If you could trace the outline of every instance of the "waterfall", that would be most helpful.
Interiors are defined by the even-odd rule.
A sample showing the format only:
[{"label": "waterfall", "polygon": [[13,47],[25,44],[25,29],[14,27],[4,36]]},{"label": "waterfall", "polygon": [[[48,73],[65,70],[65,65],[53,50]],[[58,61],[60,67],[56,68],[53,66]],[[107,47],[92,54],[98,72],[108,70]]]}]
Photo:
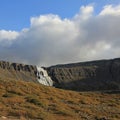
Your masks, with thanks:
[{"label": "waterfall", "polygon": [[44,85],[49,86],[53,86],[53,81],[52,80],[48,75],[47,71],[44,69],[40,67],[37,67],[37,78],[38,82]]}]

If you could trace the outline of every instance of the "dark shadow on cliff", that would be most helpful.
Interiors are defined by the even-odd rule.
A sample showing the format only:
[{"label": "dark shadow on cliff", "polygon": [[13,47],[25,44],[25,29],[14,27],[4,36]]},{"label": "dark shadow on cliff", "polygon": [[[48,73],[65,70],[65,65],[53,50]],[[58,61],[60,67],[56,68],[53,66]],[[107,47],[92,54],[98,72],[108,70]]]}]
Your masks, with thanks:
[{"label": "dark shadow on cliff", "polygon": [[119,85],[120,87],[120,81],[116,81],[106,80],[107,81],[103,80],[89,79],[82,79],[80,80],[72,81],[67,83],[63,83],[55,84],[55,87],[64,89],[68,90],[81,91],[102,91],[111,90],[109,91],[114,90],[112,91],[120,90]]}]

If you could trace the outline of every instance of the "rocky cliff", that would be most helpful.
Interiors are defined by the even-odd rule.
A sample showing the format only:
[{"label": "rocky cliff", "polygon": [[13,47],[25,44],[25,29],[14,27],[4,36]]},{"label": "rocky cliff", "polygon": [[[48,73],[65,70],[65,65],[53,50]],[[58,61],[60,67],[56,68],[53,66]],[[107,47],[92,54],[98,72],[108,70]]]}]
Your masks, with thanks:
[{"label": "rocky cliff", "polygon": [[12,63],[4,61],[0,61],[0,78],[3,78],[7,80],[12,79],[18,80],[31,81],[37,82],[36,80],[36,76],[37,70],[36,66],[30,65],[19,64],[17,63]]},{"label": "rocky cliff", "polygon": [[42,68],[37,66],[20,64],[16,63],[12,63],[3,61],[0,61],[0,78],[7,80],[13,79],[15,80],[19,80],[30,81],[43,84],[49,86],[54,86],[59,88],[75,90],[80,91],[88,91],[107,90],[120,90],[120,58],[116,58],[118,59],[107,60],[103,60],[87,62],[77,63],[61,65],[51,66],[52,67]]},{"label": "rocky cliff", "polygon": [[55,86],[59,88],[69,89],[73,90],[82,91],[107,90],[119,90],[120,88],[120,58],[116,58],[118,59],[107,60],[103,60],[87,62],[77,63],[62,65],[58,65],[47,68],[48,73],[51,77],[54,82],[54,86]]},{"label": "rocky cliff", "polygon": [[53,85],[53,81],[51,79],[48,75],[46,70],[43,70],[45,69],[37,66],[29,65],[28,65],[16,63],[12,63],[3,61],[0,61],[0,77],[1,79],[12,80],[12,79],[17,80],[21,80],[30,82],[34,82],[43,84],[48,86],[52,86]]}]

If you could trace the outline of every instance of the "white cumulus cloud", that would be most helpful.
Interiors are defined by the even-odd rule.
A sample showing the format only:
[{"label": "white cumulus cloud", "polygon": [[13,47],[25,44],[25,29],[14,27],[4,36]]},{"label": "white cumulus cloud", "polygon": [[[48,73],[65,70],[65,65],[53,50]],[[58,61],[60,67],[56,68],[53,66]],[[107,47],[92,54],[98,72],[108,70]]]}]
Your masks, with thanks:
[{"label": "white cumulus cloud", "polygon": [[19,33],[15,31],[12,31],[0,30],[0,44],[1,42],[0,46],[6,46],[10,45],[12,41],[16,39],[18,37]]},{"label": "white cumulus cloud", "polygon": [[106,5],[105,7],[104,5],[104,9],[101,11],[100,15],[120,15],[120,5],[114,7],[113,5]]}]

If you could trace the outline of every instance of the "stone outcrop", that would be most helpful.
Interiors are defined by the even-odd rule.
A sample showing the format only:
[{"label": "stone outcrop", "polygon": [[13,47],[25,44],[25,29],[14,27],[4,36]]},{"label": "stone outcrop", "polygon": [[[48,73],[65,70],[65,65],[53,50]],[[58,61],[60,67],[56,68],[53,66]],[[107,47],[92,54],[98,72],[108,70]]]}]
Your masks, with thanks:
[{"label": "stone outcrop", "polygon": [[59,88],[75,90],[80,91],[89,91],[106,90],[119,90],[120,88],[120,59],[118,58],[119,59],[107,60],[103,60],[87,62],[77,63],[62,65],[50,66],[52,67],[47,68],[48,73],[51,77],[54,82],[54,86]]},{"label": "stone outcrop", "polygon": [[37,82],[36,80],[36,76],[37,70],[36,66],[31,65],[27,65],[15,63],[6,62],[4,61],[0,61],[0,78],[2,78],[6,80],[12,79],[19,80],[30,81]]},{"label": "stone outcrop", "polygon": [[49,76],[48,77],[47,71],[40,67],[31,65],[26,65],[17,63],[13,63],[2,61],[0,61],[0,78],[7,79],[5,80],[13,79],[18,80],[22,80],[30,82],[34,82],[43,84],[48,86],[52,86],[53,84],[53,82]]},{"label": "stone outcrop", "polygon": [[120,90],[120,58],[116,58],[118,59],[106,60],[93,61],[87,62],[75,63],[71,64],[59,65],[43,68],[37,67],[38,66],[20,64],[16,63],[12,63],[3,61],[0,61],[0,79],[9,80],[11,79],[18,80],[30,81],[43,84],[49,86],[54,86],[58,88],[74,90],[81,91],[90,91],[109,90]]}]

